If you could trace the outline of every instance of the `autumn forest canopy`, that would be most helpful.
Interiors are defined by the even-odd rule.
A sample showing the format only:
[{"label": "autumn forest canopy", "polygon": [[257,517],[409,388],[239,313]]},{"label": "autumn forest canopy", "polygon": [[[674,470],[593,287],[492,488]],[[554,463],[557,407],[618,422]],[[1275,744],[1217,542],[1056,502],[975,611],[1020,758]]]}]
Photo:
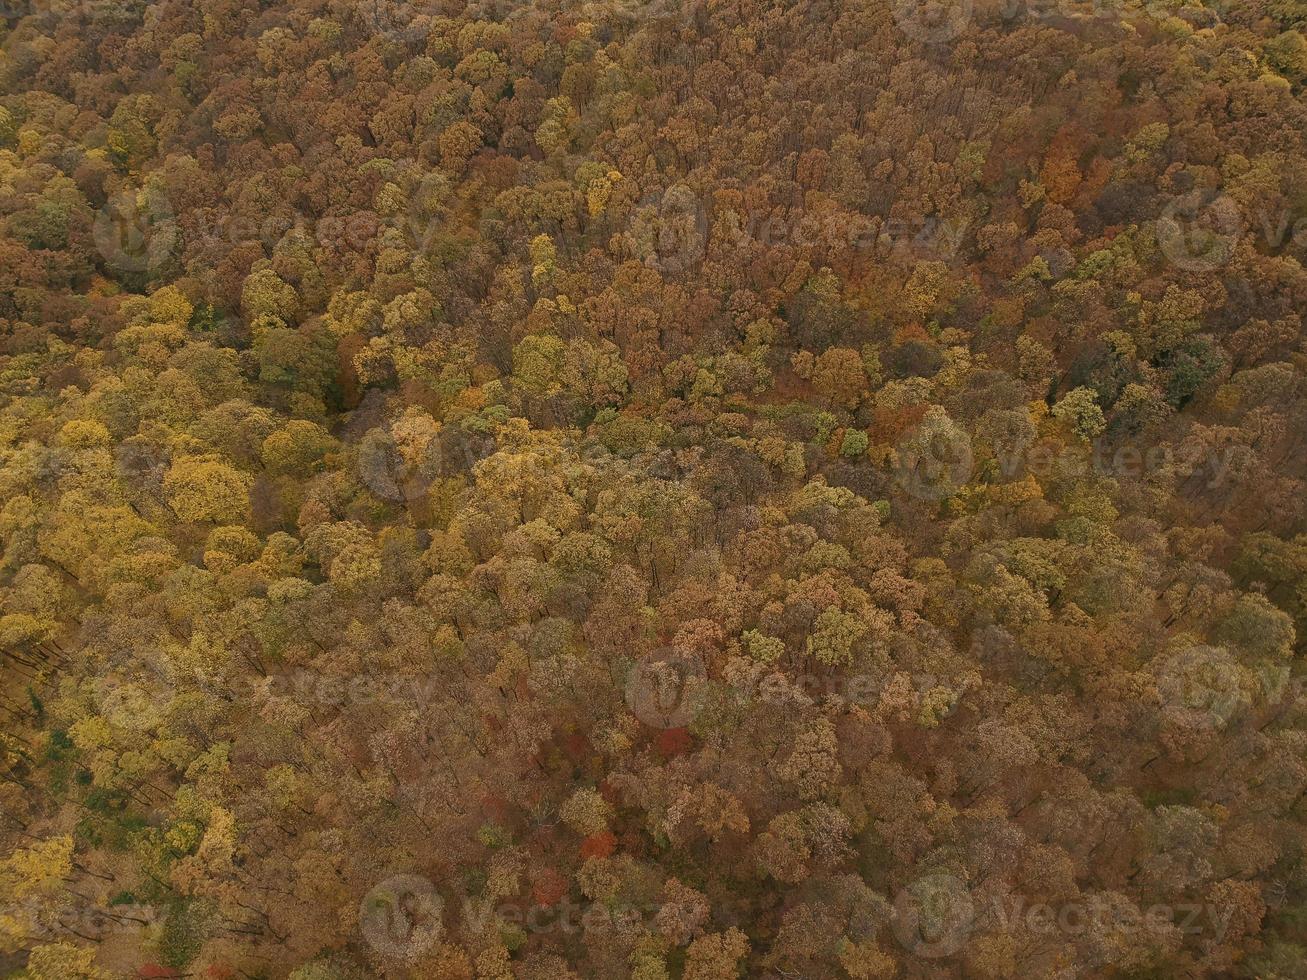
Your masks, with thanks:
[{"label": "autumn forest canopy", "polygon": [[15,0],[0,9],[0,976],[38,980],[187,977],[208,980],[607,980],[1307,978],[1307,270],[1307,0]]}]

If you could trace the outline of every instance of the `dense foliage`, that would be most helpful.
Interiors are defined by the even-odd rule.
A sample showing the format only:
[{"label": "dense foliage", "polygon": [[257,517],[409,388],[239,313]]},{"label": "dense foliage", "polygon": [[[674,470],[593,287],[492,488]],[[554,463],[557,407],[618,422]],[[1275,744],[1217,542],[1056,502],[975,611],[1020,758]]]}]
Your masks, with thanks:
[{"label": "dense foliage", "polygon": [[479,0],[30,0],[0,13],[0,971],[35,980],[123,976],[357,978],[1108,977],[1307,977],[1307,701],[1297,633],[1306,626],[1307,3],[1302,0],[915,3],[911,0]]}]

